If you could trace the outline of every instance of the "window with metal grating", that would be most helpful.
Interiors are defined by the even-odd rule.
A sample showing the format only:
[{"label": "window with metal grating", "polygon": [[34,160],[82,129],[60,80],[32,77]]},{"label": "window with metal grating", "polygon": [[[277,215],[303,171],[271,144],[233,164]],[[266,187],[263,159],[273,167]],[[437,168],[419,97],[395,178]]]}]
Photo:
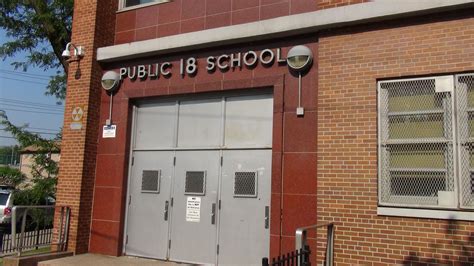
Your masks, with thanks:
[{"label": "window with metal grating", "polygon": [[457,84],[455,92],[457,96],[456,98],[457,114],[457,121],[458,125],[457,130],[458,134],[459,160],[459,172],[460,206],[463,208],[467,208],[474,209],[474,74],[464,74],[456,76]]},{"label": "window with metal grating", "polygon": [[378,82],[379,128],[379,205],[386,206],[440,208],[457,209],[459,205],[463,208],[473,208],[472,177],[474,166],[474,142],[471,133],[474,129],[474,74],[385,81]]},{"label": "window with metal grating", "polygon": [[234,181],[234,197],[257,197],[257,172],[235,172]]},{"label": "window with metal grating", "polygon": [[159,193],[160,189],[160,182],[161,170],[143,170],[142,175],[142,181],[141,192],[144,193],[148,193],[150,192],[155,193]]},{"label": "window with metal grating", "polygon": [[186,172],[185,183],[185,195],[205,195],[205,186],[206,172],[204,171],[188,171]]}]

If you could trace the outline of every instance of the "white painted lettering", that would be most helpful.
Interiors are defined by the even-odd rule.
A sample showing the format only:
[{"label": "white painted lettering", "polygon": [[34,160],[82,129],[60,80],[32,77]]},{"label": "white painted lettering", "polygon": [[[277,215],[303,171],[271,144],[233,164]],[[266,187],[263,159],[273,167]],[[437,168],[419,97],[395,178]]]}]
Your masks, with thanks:
[{"label": "white painted lettering", "polygon": [[228,63],[224,64],[224,62],[228,61],[229,57],[228,55],[222,55],[218,57],[217,64],[218,68],[222,70],[226,70],[229,66],[229,64]]},{"label": "white painted lettering", "polygon": [[234,68],[238,67],[241,68],[241,53],[236,53],[238,54],[231,54],[231,60],[230,58],[231,63],[231,67]]},{"label": "white painted lettering", "polygon": [[243,59],[244,63],[247,67],[251,67],[255,65],[257,62],[258,58],[257,54],[253,51],[248,51],[250,52],[245,53]]},{"label": "white painted lettering", "polygon": [[211,72],[215,70],[216,64],[215,65],[216,58],[212,56],[209,56],[207,59],[207,64],[206,69]]},{"label": "white painted lettering", "polygon": [[275,56],[273,51],[269,49],[264,49],[260,54],[260,60],[263,65],[271,65],[273,63]]},{"label": "white painted lettering", "polygon": [[171,75],[171,71],[169,70],[171,67],[171,63],[167,62],[165,62],[161,64],[160,71],[163,76],[167,76]]},{"label": "white painted lettering", "polygon": [[138,78],[143,79],[145,78],[147,74],[146,69],[147,68],[143,65],[139,65],[138,68]]},{"label": "white painted lettering", "polygon": [[[132,80],[136,78],[136,66],[135,66],[131,68],[129,66],[128,68],[128,78]],[[133,75],[131,70],[131,69],[133,69]]]}]

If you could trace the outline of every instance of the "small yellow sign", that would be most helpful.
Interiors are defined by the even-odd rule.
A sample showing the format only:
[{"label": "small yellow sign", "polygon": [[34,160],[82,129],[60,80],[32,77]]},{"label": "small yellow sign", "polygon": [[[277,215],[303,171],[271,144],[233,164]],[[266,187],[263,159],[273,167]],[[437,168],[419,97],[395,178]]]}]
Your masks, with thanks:
[{"label": "small yellow sign", "polygon": [[82,122],[84,114],[84,111],[82,107],[77,106],[75,107],[74,107],[71,114],[72,116],[72,122],[70,125],[70,129],[74,130],[78,130],[82,129]]},{"label": "small yellow sign", "polygon": [[73,121],[77,122],[81,121],[84,113],[83,109],[80,107],[74,107],[72,113],[72,117]]}]

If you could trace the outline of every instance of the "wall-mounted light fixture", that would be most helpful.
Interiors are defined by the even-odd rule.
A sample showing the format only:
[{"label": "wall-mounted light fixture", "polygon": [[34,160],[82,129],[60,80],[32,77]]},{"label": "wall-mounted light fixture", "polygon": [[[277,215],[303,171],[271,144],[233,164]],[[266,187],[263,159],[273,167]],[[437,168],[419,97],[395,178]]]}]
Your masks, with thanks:
[{"label": "wall-mounted light fixture", "polygon": [[298,106],[296,112],[298,116],[304,116],[304,109],[301,105],[301,85],[302,73],[310,67],[312,62],[313,56],[311,50],[307,47],[302,45],[298,45],[290,49],[287,56],[287,63],[291,70],[297,72],[299,77],[298,88]]},{"label": "wall-mounted light fixture", "polygon": [[110,93],[109,112],[109,117],[106,121],[106,126],[110,126],[112,123],[112,119],[111,121],[112,115],[113,94],[114,93],[116,89],[118,89],[120,81],[120,76],[117,72],[113,71],[108,71],[102,75],[101,84],[103,88],[106,92]]},{"label": "wall-mounted light fixture", "polygon": [[[70,42],[66,45],[66,46],[64,51],[62,53],[62,57],[67,60],[69,60],[76,61],[81,59],[84,55],[84,50],[82,46],[77,46]],[[74,50],[74,57],[71,59],[70,47],[72,46]]]}]

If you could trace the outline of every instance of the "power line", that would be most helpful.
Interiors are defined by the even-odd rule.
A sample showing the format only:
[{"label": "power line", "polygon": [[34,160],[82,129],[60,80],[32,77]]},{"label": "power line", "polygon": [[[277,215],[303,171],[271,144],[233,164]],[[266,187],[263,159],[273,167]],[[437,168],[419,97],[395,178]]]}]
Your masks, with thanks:
[{"label": "power line", "polygon": [[[28,133],[43,134],[56,135],[60,132],[59,131],[55,133],[47,132],[31,131],[29,131],[27,130]],[[5,129],[0,129],[2,131],[8,131]]]},{"label": "power line", "polygon": [[61,131],[58,129],[53,129],[43,128],[31,127],[27,127],[27,129],[31,129],[42,130],[50,131],[59,132]]},{"label": "power line", "polygon": [[17,109],[7,108],[3,108],[3,110],[22,112],[31,113],[37,113],[46,114],[59,115],[63,115],[63,113],[51,112],[34,111],[30,111]]},{"label": "power line", "polygon": [[12,78],[6,77],[2,77],[0,78],[7,79],[17,81],[31,83],[43,85],[49,85],[46,83],[44,83],[32,81],[25,80]]},{"label": "power line", "polygon": [[14,137],[2,136],[0,136],[0,138],[5,138],[12,139],[16,139]]},{"label": "power line", "polygon": [[2,103],[2,105],[17,107],[23,108],[34,109],[50,111],[55,111],[62,112],[63,110],[64,109],[60,109],[49,107],[33,106],[29,106],[25,104],[7,103]]},{"label": "power line", "polygon": [[22,71],[11,70],[1,69],[0,68],[0,72],[5,72],[16,73],[20,73],[29,75],[33,76],[46,77],[50,77],[49,75],[35,74]]},{"label": "power line", "polygon": [[35,102],[25,101],[13,99],[3,98],[0,97],[0,101],[2,101],[14,103],[25,104],[31,105],[35,105],[43,107],[57,107],[59,108],[63,105],[51,104],[47,104]]},{"label": "power line", "polygon": [[43,77],[32,75],[32,74],[17,72],[12,72],[14,71],[9,72],[2,70],[0,70],[0,73],[4,74],[9,75],[19,76],[32,79],[38,79],[48,81],[52,78],[50,78]]}]

